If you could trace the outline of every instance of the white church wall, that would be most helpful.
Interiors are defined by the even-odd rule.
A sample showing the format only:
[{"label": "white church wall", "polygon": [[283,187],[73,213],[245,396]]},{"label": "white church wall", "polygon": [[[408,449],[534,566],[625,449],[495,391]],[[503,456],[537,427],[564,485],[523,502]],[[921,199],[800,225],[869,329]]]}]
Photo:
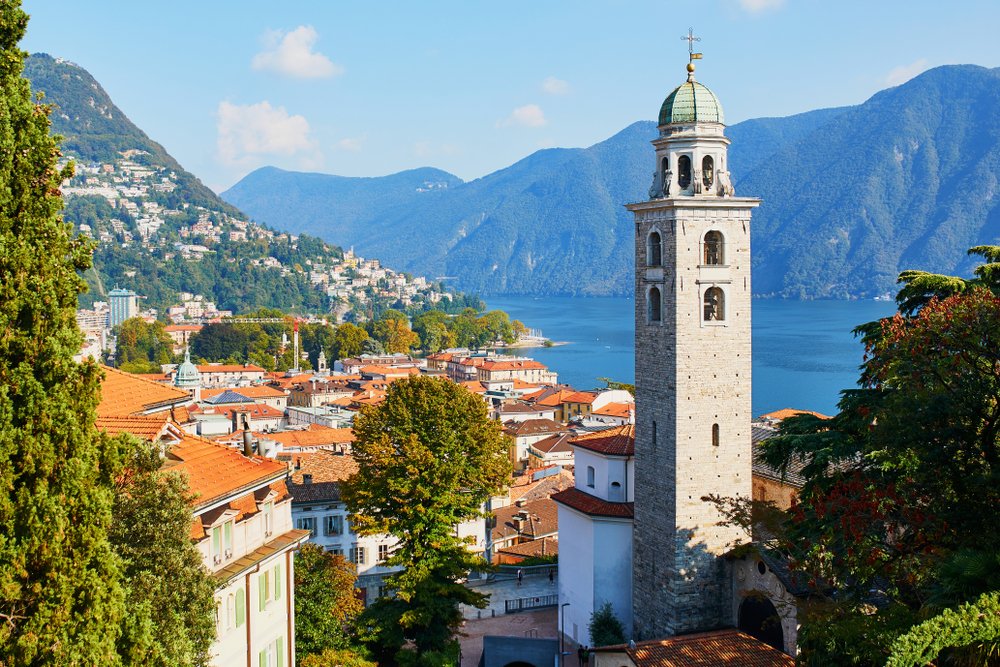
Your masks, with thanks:
[{"label": "white church wall", "polygon": [[559,628],[565,635],[566,640],[581,644],[589,643],[588,624],[593,611],[595,558],[594,543],[594,522],[587,516],[561,505],[558,509],[560,552],[558,581],[560,610]]},{"label": "white church wall", "polygon": [[[609,469],[611,461],[603,456],[594,453],[580,447],[574,447],[575,483],[576,488],[590,495],[608,500],[609,478]],[[593,468],[593,485],[590,484],[591,476],[589,472],[589,468]]]},{"label": "white church wall", "polygon": [[606,602],[610,602],[615,615],[623,623],[626,638],[632,638],[632,588],[631,584],[632,562],[632,520],[594,520],[594,541],[592,546],[594,555],[594,593],[593,608],[598,608]]}]

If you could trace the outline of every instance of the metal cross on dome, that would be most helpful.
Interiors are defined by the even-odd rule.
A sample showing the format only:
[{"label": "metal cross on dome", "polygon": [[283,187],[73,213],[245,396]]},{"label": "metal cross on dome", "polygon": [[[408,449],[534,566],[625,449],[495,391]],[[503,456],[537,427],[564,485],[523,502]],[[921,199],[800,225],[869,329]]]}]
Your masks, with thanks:
[{"label": "metal cross on dome", "polygon": [[689,63],[695,59],[701,59],[703,54],[694,52],[693,48],[694,42],[700,42],[702,38],[694,36],[693,27],[689,29],[688,35],[680,37],[681,39],[689,42]]}]

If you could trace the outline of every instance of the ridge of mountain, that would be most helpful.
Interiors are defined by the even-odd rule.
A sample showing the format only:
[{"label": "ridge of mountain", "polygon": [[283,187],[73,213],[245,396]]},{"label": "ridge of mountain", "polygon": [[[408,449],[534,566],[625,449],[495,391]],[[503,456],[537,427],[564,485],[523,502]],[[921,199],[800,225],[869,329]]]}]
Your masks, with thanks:
[{"label": "ridge of mountain", "polygon": [[[938,67],[854,106],[815,110],[787,117],[751,119],[728,127],[730,167],[739,195],[761,197],[764,201],[753,217],[755,294],[799,298],[874,297],[893,290],[898,271],[909,268],[962,273],[971,268],[964,251],[972,245],[1000,240],[1000,209],[997,184],[1000,169],[1000,76],[998,71],[972,65]],[[543,149],[483,178],[404,198],[397,193],[391,205],[350,199],[350,208],[322,189],[313,191],[308,220],[277,194],[303,175],[285,171],[279,187],[259,169],[221,196],[277,229],[306,231],[377,256],[416,274],[454,276],[457,287],[487,294],[630,294],[634,257],[631,219],[622,204],[645,199],[654,163],[650,142],[656,135],[655,123],[642,120],[589,148]],[[371,190],[398,188],[393,175],[366,180]],[[314,184],[321,187],[324,176],[316,174]]]}]

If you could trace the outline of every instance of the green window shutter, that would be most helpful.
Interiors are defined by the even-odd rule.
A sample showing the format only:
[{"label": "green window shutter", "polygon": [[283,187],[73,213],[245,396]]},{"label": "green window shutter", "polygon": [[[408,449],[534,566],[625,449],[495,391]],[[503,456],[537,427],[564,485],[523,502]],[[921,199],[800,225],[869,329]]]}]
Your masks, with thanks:
[{"label": "green window shutter", "polygon": [[246,611],[245,604],[246,602],[244,590],[241,588],[236,591],[236,626],[240,627],[244,624]]},{"label": "green window shutter", "polygon": [[268,667],[267,651],[266,649],[259,652],[259,667]]},{"label": "green window shutter", "polygon": [[228,522],[224,524],[224,543],[227,550],[232,550],[232,533],[233,527],[232,522]]},{"label": "green window shutter", "polygon": [[217,527],[211,529],[212,537],[212,554],[213,556],[221,553],[221,531]]},{"label": "green window shutter", "polygon": [[278,637],[276,640],[277,667],[284,667],[284,646],[283,637]]},{"label": "green window shutter", "polygon": [[267,580],[266,573],[263,572],[258,575],[259,612],[265,609],[267,597]]},{"label": "green window shutter", "polygon": [[277,600],[281,598],[281,593],[282,589],[281,582],[281,565],[280,563],[275,566],[274,571],[274,599]]}]

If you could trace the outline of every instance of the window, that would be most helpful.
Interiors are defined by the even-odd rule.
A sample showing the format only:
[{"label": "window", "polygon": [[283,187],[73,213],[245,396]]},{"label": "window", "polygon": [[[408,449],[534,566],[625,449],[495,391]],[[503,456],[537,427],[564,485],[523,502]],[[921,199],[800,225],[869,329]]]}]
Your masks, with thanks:
[{"label": "window", "polygon": [[652,423],[652,430],[651,428],[652,434],[651,441],[654,446],[657,444],[657,425],[655,419]]},{"label": "window", "polygon": [[273,580],[273,600],[280,600],[282,593],[282,567],[280,562],[274,566],[272,578]]},{"label": "window", "polygon": [[649,235],[647,241],[647,266],[659,266],[663,263],[661,253],[662,249],[661,236],[657,231],[652,231]]},{"label": "window", "polygon": [[297,528],[310,531],[311,537],[316,535],[316,517],[305,517],[297,519],[296,524]]},{"label": "window", "polygon": [[724,264],[724,238],[721,232],[713,230],[706,233],[704,240],[704,265],[720,265]]},{"label": "window", "polygon": [[334,546],[329,548],[328,546],[327,551],[335,555],[343,555],[343,548],[339,546]]},{"label": "window", "polygon": [[384,563],[389,557],[389,549],[388,545],[384,544],[380,544],[378,547],[378,559],[380,563]]},{"label": "window", "polygon": [[270,578],[271,570],[263,570],[258,576],[258,593],[259,611],[264,611],[270,598],[270,593],[271,589]]},{"label": "window", "polygon": [[355,546],[352,550],[352,560],[355,564],[360,565],[366,564],[366,551],[365,547]]},{"label": "window", "polygon": [[285,658],[284,651],[284,637],[278,637],[258,653],[258,667],[284,667],[284,662]]},{"label": "window", "polygon": [[681,189],[687,189],[691,183],[691,161],[690,157],[686,155],[683,155],[678,158],[678,184]]},{"label": "window", "polygon": [[720,442],[720,427],[717,423],[712,425],[712,446],[719,446]]},{"label": "window", "polygon": [[722,289],[717,287],[711,287],[705,291],[704,300],[704,321],[725,321],[725,298]]},{"label": "window", "polygon": [[384,585],[380,585],[378,588],[378,597],[383,598],[388,597],[389,592],[388,587]]},{"label": "window", "polygon": [[593,466],[587,466],[586,479],[586,483],[588,487],[593,488],[595,487],[595,470]]},{"label": "window", "polygon": [[268,502],[263,505],[264,526],[265,536],[269,536],[273,534],[274,527],[273,518],[273,502]]},{"label": "window", "polygon": [[624,500],[623,496],[622,487],[621,483],[617,482],[612,482],[610,486],[609,499],[614,502],[620,502]]},{"label": "window", "polygon": [[243,587],[236,590],[235,599],[235,624],[237,628],[242,626],[245,622],[246,606],[246,597]]},{"label": "window", "polygon": [[711,190],[714,178],[714,159],[710,156],[704,156],[702,164],[702,171],[704,190]]},{"label": "window", "polygon": [[343,534],[343,515],[330,515],[325,517],[325,535],[339,535]]},{"label": "window", "polygon": [[653,287],[649,289],[647,297],[648,303],[647,302],[648,320],[651,323],[657,323],[661,321],[661,296],[659,288]]},{"label": "window", "polygon": [[233,521],[227,521],[223,526],[223,536],[224,556],[225,560],[231,558],[233,554]]}]

